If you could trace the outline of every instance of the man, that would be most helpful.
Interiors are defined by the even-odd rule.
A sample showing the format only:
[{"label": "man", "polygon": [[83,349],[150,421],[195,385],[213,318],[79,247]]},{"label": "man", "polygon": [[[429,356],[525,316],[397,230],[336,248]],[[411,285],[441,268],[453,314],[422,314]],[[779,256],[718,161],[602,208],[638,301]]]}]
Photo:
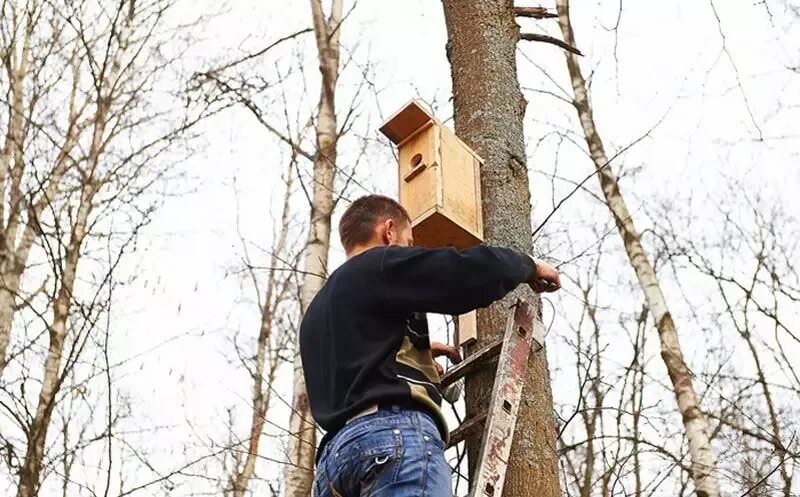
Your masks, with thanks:
[{"label": "man", "polygon": [[409,216],[403,207],[388,197],[372,195],[355,200],[340,219],[340,235],[348,260],[332,274],[307,309],[300,328],[300,347],[311,410],[316,421],[327,432],[318,449],[314,495],[321,497],[392,496],[451,496],[450,469],[443,454],[449,432],[440,408],[442,397],[439,389],[441,368],[433,359],[443,355],[458,363],[458,349],[430,341],[424,312],[458,315],[486,306],[506,295],[521,283],[528,283],[536,291],[555,291],[560,285],[558,270],[514,250],[481,245],[460,251],[451,248],[429,249],[414,247]]}]

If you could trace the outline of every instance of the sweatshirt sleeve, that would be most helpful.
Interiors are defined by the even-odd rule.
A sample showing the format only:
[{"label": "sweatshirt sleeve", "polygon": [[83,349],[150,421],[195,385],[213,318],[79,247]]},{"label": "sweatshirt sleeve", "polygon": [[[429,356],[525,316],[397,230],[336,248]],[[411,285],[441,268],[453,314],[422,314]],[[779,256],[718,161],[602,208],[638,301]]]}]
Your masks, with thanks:
[{"label": "sweatshirt sleeve", "polygon": [[380,273],[375,296],[385,304],[403,312],[427,312],[458,315],[487,306],[503,297],[523,282],[530,281],[535,273],[535,263],[531,257],[513,249],[480,245],[459,251],[453,248],[430,249],[415,247],[390,246],[383,249],[380,261]]}]

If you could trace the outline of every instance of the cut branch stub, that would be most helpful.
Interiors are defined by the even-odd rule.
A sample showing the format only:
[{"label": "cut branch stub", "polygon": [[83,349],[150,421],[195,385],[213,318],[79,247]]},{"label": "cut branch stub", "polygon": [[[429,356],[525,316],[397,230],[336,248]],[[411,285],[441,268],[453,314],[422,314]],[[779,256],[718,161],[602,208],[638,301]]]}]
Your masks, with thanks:
[{"label": "cut branch stub", "polygon": [[555,18],[559,17],[557,13],[548,12],[548,10],[544,7],[539,6],[537,7],[515,7],[514,10],[516,17],[524,17],[538,19]]}]

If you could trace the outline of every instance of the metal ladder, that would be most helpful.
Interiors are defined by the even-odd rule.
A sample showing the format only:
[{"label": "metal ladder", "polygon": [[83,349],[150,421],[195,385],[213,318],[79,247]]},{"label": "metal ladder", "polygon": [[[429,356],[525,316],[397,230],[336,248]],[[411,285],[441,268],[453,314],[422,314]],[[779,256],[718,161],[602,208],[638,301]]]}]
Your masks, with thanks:
[{"label": "metal ladder", "polygon": [[456,445],[484,425],[483,437],[473,480],[470,484],[469,497],[501,497],[523,388],[528,370],[528,359],[534,346],[541,348],[543,344],[544,327],[541,320],[537,319],[526,302],[518,299],[509,310],[504,336],[475,350],[471,355],[447,372],[442,378],[441,385],[445,388],[484,366],[497,356],[498,362],[490,403],[487,410],[464,421],[450,436],[450,447]]}]

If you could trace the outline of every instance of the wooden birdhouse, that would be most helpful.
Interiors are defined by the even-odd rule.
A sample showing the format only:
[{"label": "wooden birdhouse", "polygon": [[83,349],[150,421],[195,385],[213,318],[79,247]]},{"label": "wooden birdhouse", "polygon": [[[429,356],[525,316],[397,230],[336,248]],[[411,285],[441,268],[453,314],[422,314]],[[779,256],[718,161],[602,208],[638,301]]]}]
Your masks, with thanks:
[{"label": "wooden birdhouse", "polygon": [[414,99],[382,125],[380,131],[397,145],[399,160],[399,200],[411,217],[415,245],[429,247],[452,246],[461,249],[481,243],[483,239],[483,229],[480,184],[480,167],[483,160],[452,132],[425,110],[419,102]]},{"label": "wooden birdhouse", "polygon": [[[412,100],[386,122],[379,130],[398,147],[399,199],[410,215],[415,245],[434,248],[452,246],[460,250],[483,242],[483,230],[480,176],[481,158],[451,131],[427,112],[419,102]],[[457,341],[461,346],[473,343],[477,337],[476,315],[474,311],[458,317],[459,324]]]}]

